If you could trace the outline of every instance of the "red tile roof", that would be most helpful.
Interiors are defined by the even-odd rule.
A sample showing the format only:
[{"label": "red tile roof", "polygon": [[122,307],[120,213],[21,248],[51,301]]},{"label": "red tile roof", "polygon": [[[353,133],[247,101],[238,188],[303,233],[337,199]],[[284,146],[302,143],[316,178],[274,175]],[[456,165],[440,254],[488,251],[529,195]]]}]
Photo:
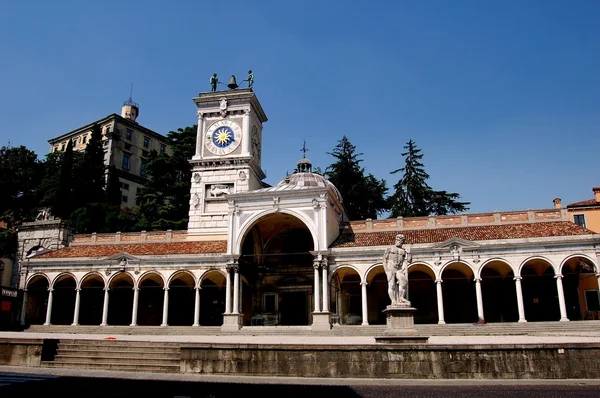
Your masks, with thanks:
[{"label": "red tile roof", "polygon": [[596,205],[600,206],[600,203],[598,202],[594,199],[589,199],[591,200],[587,200],[573,203],[567,205],[566,208],[576,207],[591,206],[596,206]]},{"label": "red tile roof", "polygon": [[579,235],[593,234],[593,232],[567,221],[559,222],[546,222],[522,224],[509,224],[452,228],[438,228],[382,232],[344,233],[338,237],[331,247],[336,248],[371,246],[390,245],[394,244],[396,234],[400,233],[404,234],[406,243],[411,244],[432,243],[443,242],[454,237],[472,241],[502,239],[535,238],[540,237]]},{"label": "red tile roof", "polygon": [[227,241],[195,241],[193,242],[159,243],[127,244],[118,244],[98,245],[72,246],[54,251],[35,257],[44,259],[53,258],[95,257],[105,257],[114,255],[123,252],[136,256],[141,255],[157,255],[180,254],[218,254],[226,252]]}]

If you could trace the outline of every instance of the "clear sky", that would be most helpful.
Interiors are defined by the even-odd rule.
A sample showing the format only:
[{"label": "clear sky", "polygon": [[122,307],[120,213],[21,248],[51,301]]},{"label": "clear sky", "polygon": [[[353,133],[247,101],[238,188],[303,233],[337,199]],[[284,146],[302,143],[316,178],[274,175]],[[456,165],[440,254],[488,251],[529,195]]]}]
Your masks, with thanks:
[{"label": "clear sky", "polygon": [[421,150],[432,188],[460,193],[463,200],[472,202],[470,212],[550,208],[555,196],[567,203],[593,198],[592,187],[599,185],[600,111],[600,1],[594,0],[493,0],[303,1],[90,1],[0,0],[0,145],[25,145],[42,157],[50,150],[47,140],[112,113],[120,113],[121,103],[129,97],[130,83],[134,84],[133,100],[140,104],[140,124],[161,133],[197,123],[192,97],[210,89],[208,79],[214,71],[226,82],[233,73],[241,82],[249,68],[255,72],[254,90],[270,120],[264,125],[263,163],[268,183],[275,184],[294,168],[304,139],[314,166],[326,167],[334,159],[327,154],[345,134],[362,154],[364,168],[392,186],[400,176],[388,173],[403,166],[403,145],[412,138]]}]

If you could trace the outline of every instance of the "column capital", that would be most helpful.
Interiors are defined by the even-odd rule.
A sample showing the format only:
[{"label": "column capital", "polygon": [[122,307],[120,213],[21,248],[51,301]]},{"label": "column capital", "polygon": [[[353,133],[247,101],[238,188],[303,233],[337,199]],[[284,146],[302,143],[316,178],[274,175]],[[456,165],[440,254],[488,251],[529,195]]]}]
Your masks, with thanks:
[{"label": "column capital", "polygon": [[194,289],[198,291],[201,290],[202,290],[201,286],[195,286]]},{"label": "column capital", "polygon": [[361,281],[360,284],[362,286],[366,286],[369,284],[365,281]]},{"label": "column capital", "polygon": [[169,289],[169,287],[164,287],[163,290],[168,291]]},{"label": "column capital", "polygon": [[561,274],[557,274],[553,277],[556,279],[562,279],[563,277],[563,275]]},{"label": "column capital", "polygon": [[107,292],[111,289],[108,287],[106,287],[102,289],[106,292]]},{"label": "column capital", "polygon": [[516,276],[512,279],[516,281],[521,281],[522,279],[522,277],[520,276]]},{"label": "column capital", "polygon": [[132,289],[134,292],[139,291],[140,291],[140,288],[138,287],[133,287]]},{"label": "column capital", "polygon": [[440,284],[444,281],[441,279],[436,279],[435,282],[436,284]]},{"label": "column capital", "polygon": [[29,289],[26,288],[22,289],[22,291],[26,293],[28,290]]},{"label": "column capital", "polygon": [[321,266],[320,262],[316,260],[314,260],[313,263],[313,269],[318,270]]},{"label": "column capital", "polygon": [[[596,277],[600,277],[600,273],[596,273],[595,275]],[[27,290],[25,289],[24,289],[25,291]]]},{"label": "column capital", "polygon": [[47,292],[53,292],[54,289],[49,287],[47,290],[49,291]]},{"label": "column capital", "polygon": [[80,292],[82,289],[79,287],[75,288],[76,293],[77,292]]},{"label": "column capital", "polygon": [[476,283],[480,283],[482,280],[482,278],[474,278],[474,280]]}]

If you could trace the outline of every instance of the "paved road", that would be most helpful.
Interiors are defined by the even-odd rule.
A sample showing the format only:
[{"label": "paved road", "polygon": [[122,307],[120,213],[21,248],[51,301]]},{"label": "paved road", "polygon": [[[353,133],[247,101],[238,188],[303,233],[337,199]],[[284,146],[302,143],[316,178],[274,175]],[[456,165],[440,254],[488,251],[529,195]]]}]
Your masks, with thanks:
[{"label": "paved road", "polygon": [[141,380],[106,378],[55,376],[34,374],[0,373],[0,398],[15,397],[42,396],[77,397],[91,398],[98,397],[163,397],[218,398],[241,397],[315,398],[320,397],[334,398],[357,397],[373,398],[414,397],[524,397],[530,398],[545,397],[600,397],[600,386],[596,383],[588,384],[571,381],[562,385],[553,384],[523,385],[453,385],[427,385],[427,381],[423,381],[423,385],[342,385],[272,384],[190,381]]}]

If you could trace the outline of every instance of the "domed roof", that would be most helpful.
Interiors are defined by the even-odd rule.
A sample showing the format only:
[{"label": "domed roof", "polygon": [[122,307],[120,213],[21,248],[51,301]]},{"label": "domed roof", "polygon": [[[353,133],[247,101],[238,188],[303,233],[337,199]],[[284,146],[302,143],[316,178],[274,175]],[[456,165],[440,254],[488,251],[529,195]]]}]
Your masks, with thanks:
[{"label": "domed roof", "polygon": [[337,188],[328,180],[324,177],[318,174],[310,172],[302,172],[298,173],[295,173],[288,176],[279,182],[277,185],[279,187],[286,185],[301,187],[305,187],[309,188],[314,187],[328,188],[328,192],[335,197],[338,201],[342,202],[342,198]]}]

